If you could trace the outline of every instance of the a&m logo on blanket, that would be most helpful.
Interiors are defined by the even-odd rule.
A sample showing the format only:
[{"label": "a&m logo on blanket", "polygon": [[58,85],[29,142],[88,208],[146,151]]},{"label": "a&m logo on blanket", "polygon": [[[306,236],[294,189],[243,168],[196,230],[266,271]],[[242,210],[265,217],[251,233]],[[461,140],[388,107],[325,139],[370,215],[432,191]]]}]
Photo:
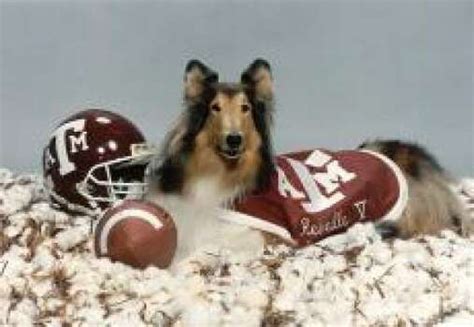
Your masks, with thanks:
[{"label": "a&m logo on blanket", "polygon": [[406,203],[407,192],[405,179],[396,165],[389,159],[379,154],[367,151],[342,151],[334,152],[318,149],[318,150],[297,152],[281,155],[276,158],[277,167],[268,189],[248,196],[234,206],[237,212],[227,212],[222,218],[244,224],[281,236],[300,246],[314,242],[333,234],[343,231],[356,222],[369,220],[388,219],[398,219]]},{"label": "a&m logo on blanket", "polygon": [[[314,150],[303,163],[290,157],[283,157],[288,163],[296,174],[304,191],[299,191],[291,182],[282,168],[277,167],[278,181],[278,189],[281,195],[285,197],[289,196],[296,200],[302,200],[301,204],[308,213],[314,213],[322,211],[330,207],[345,198],[344,194],[340,190],[341,184],[346,183],[357,177],[356,173],[349,172],[340,166],[340,162],[329,155],[318,150]],[[320,168],[320,171],[316,170],[312,173],[310,168]]]}]

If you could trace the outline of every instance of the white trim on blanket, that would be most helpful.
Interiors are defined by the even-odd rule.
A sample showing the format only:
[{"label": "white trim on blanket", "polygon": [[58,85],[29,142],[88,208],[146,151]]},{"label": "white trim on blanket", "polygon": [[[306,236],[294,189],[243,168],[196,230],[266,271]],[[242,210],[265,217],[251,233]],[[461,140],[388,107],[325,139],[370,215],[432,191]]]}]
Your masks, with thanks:
[{"label": "white trim on blanket", "polygon": [[388,213],[381,217],[379,221],[397,221],[402,215],[406,207],[408,200],[408,185],[406,179],[401,170],[396,163],[389,158],[377,152],[369,150],[359,150],[362,152],[368,153],[378,158],[384,162],[394,173],[397,179],[399,187],[399,196],[397,201],[392,207]]},{"label": "white trim on blanket", "polygon": [[219,215],[219,219],[233,223],[239,224],[253,228],[276,235],[289,242],[292,244],[296,244],[296,242],[291,236],[290,232],[285,228],[262,219],[254,216],[231,210],[226,209],[222,209]]}]

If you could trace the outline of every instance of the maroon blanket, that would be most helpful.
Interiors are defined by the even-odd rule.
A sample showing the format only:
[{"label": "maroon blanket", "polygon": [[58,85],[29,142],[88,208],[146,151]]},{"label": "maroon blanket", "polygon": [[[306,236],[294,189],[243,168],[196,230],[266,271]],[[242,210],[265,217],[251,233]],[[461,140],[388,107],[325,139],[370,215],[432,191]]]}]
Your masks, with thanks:
[{"label": "maroon blanket", "polygon": [[355,222],[381,220],[395,220],[399,218],[406,204],[407,198],[407,186],[406,181],[398,167],[391,160],[380,154],[366,150],[358,151],[353,150],[333,152],[321,149],[297,152],[280,155],[276,158],[277,168],[271,179],[271,186],[263,192],[249,195],[235,204],[235,211],[227,211],[222,215],[222,219],[246,225],[269,232],[284,238],[296,245],[301,246],[313,243],[330,235],[344,231]]}]

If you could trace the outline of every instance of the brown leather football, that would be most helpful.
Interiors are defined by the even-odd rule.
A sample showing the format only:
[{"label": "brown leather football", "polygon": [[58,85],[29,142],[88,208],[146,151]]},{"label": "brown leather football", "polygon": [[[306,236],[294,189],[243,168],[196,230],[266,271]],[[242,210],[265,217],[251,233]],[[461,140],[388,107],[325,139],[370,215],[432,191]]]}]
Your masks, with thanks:
[{"label": "brown leather football", "polygon": [[97,257],[108,257],[113,261],[119,261],[137,268],[144,268],[150,265],[156,266],[160,268],[166,268],[171,264],[177,245],[177,232],[176,227],[172,218],[165,210],[150,202],[139,200],[124,200],[107,210],[101,218],[95,230],[94,245]]}]

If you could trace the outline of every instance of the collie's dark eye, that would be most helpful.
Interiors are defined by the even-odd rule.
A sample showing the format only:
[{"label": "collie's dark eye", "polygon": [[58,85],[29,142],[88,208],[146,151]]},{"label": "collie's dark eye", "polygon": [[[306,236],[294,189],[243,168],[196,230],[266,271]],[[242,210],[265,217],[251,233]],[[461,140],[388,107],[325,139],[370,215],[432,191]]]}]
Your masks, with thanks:
[{"label": "collie's dark eye", "polygon": [[250,106],[246,104],[242,105],[242,111],[244,112],[248,112],[250,110]]},{"label": "collie's dark eye", "polygon": [[216,104],[212,104],[214,105],[211,105],[211,110],[213,110],[215,112],[220,112],[221,110],[220,106]]}]

